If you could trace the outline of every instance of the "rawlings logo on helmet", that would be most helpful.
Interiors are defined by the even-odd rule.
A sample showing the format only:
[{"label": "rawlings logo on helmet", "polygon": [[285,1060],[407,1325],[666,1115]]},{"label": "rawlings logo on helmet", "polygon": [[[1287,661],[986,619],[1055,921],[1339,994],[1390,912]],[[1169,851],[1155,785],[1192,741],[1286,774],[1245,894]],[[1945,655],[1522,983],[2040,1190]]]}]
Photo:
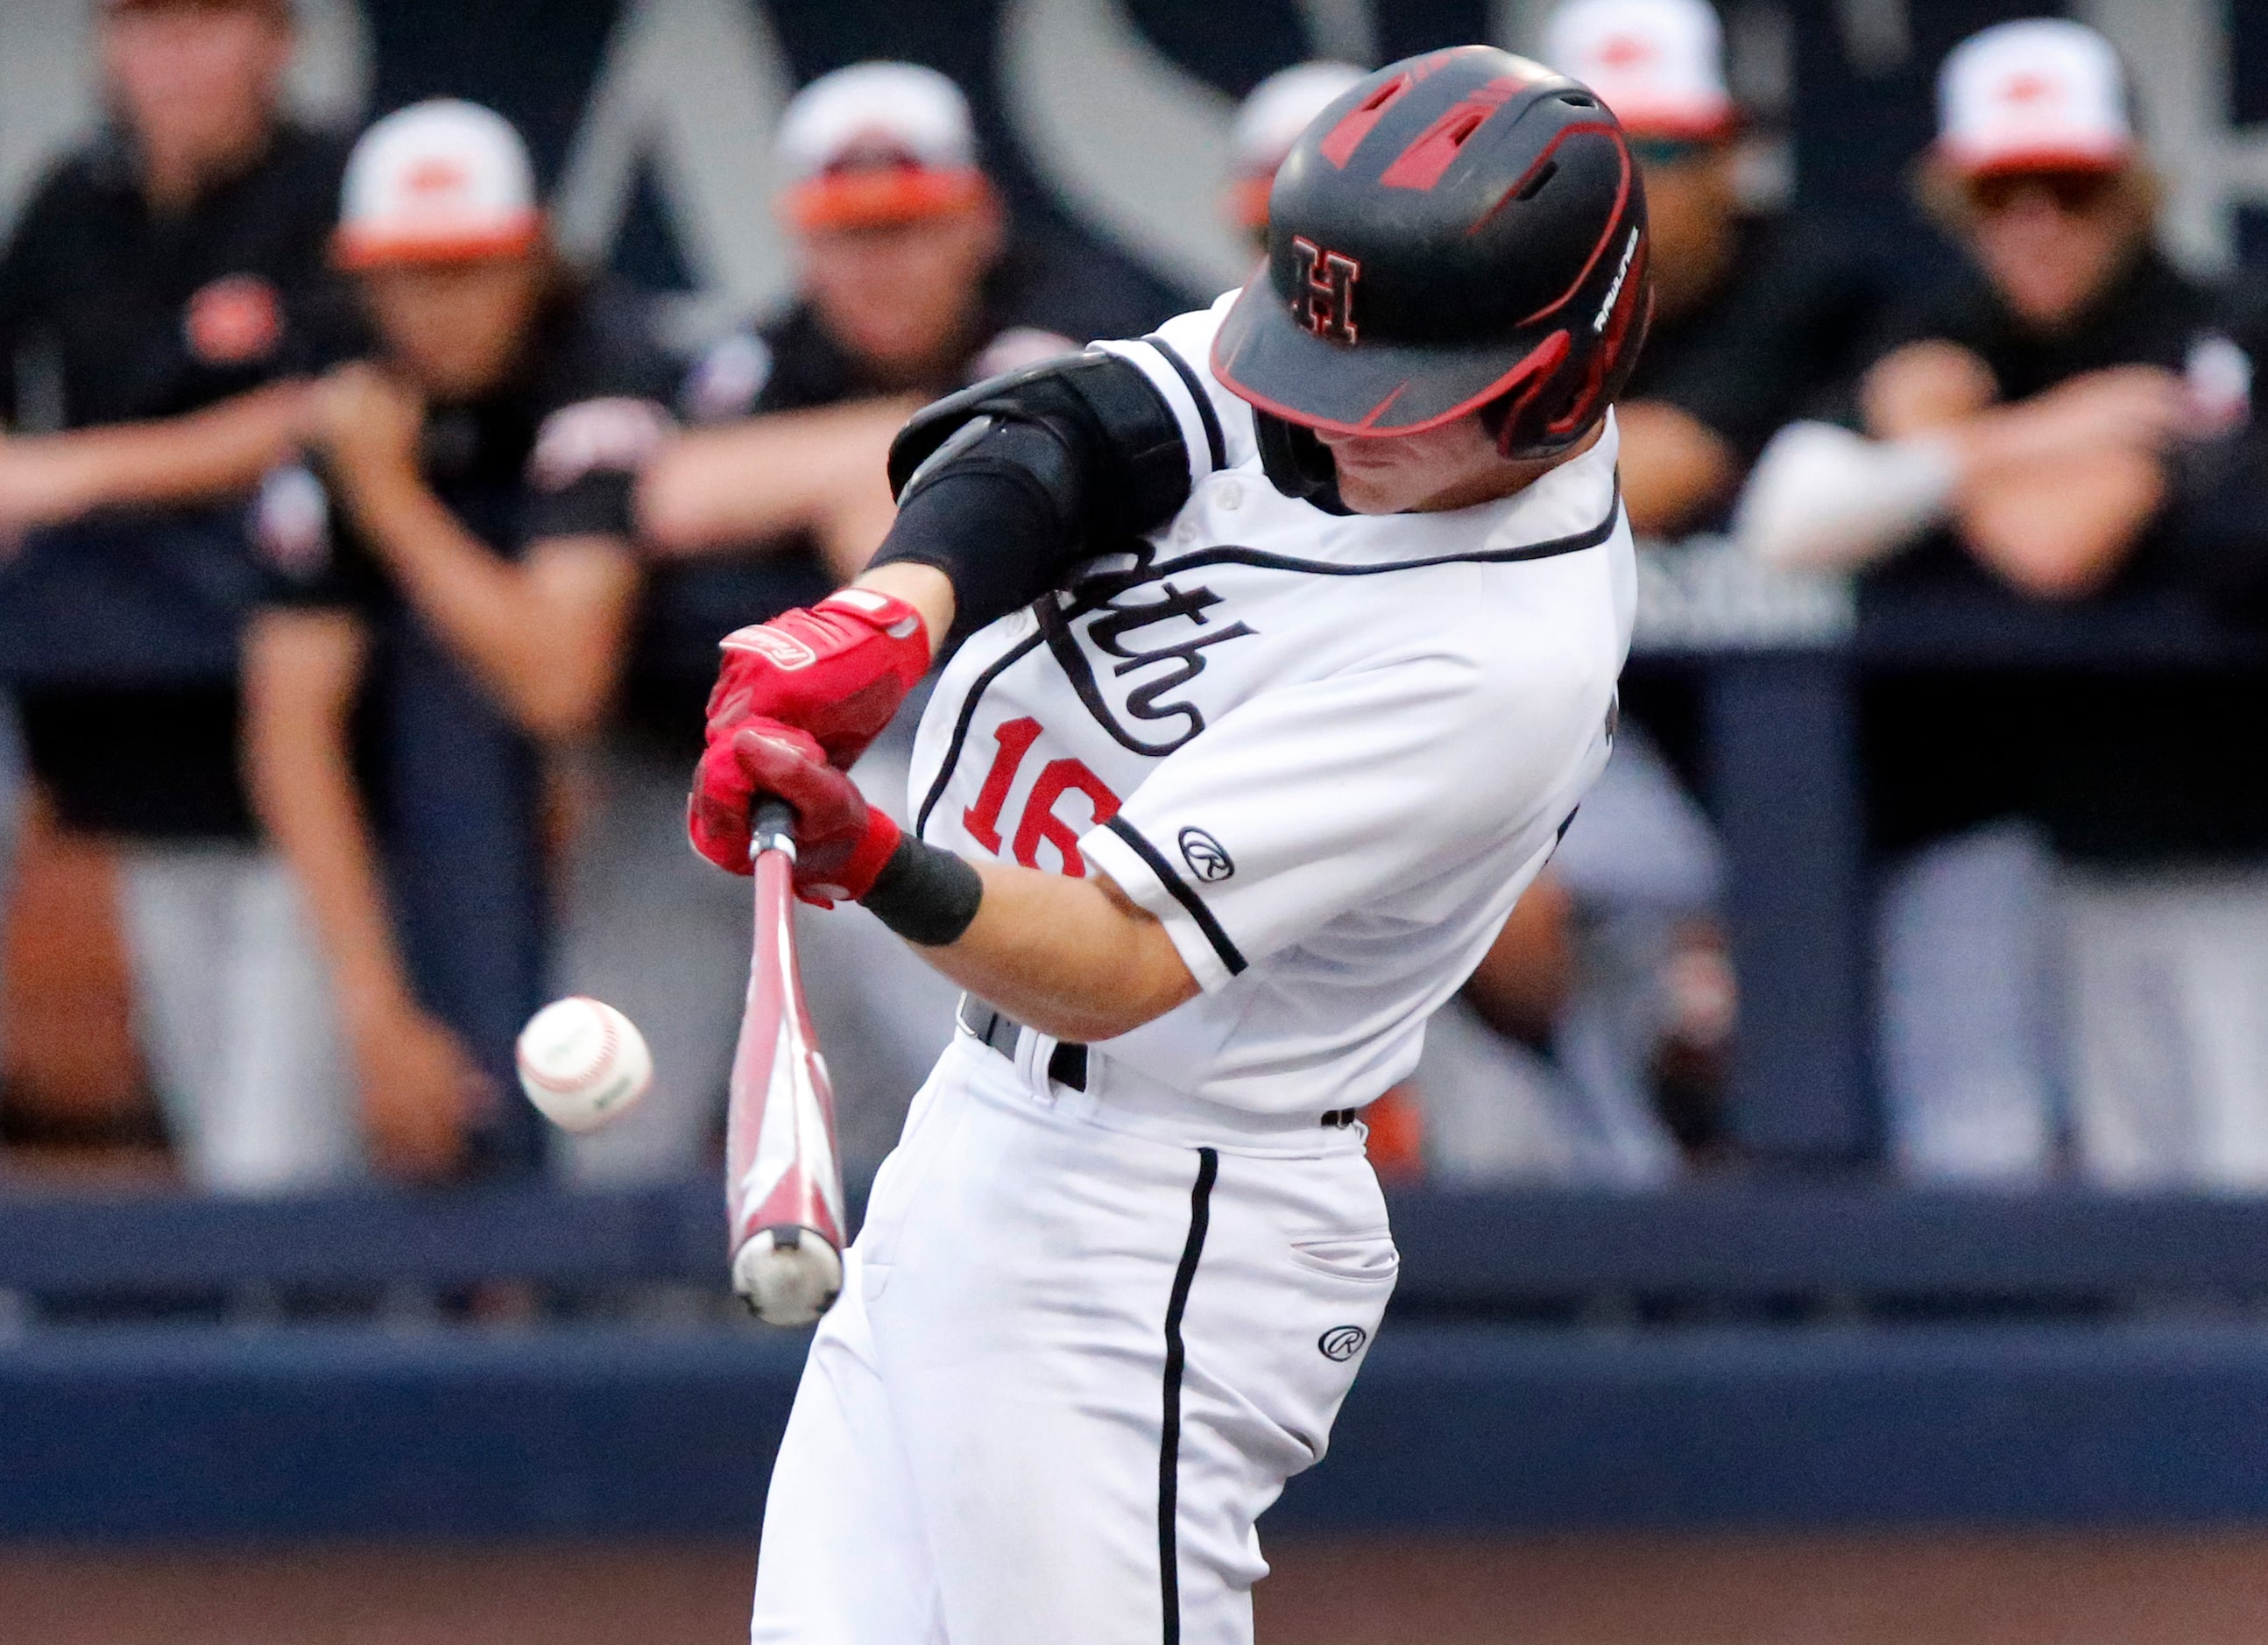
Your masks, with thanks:
[{"label": "rawlings logo on helmet", "polygon": [[1359,330],[1353,313],[1354,287],[1361,271],[1359,261],[1321,247],[1305,237],[1295,237],[1292,243],[1295,277],[1292,312],[1314,335],[1329,341],[1350,345],[1357,342]]},{"label": "rawlings logo on helmet", "polygon": [[1616,270],[1594,319],[1591,328],[1594,334],[1602,334],[1627,280],[1640,239],[1640,231],[1633,226],[1625,242]]}]

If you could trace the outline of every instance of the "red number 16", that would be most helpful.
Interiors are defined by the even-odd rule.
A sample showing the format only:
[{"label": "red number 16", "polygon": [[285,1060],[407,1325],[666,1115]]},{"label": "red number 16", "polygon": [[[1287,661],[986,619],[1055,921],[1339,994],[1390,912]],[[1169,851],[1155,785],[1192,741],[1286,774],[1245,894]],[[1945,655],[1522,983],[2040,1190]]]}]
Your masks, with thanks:
[{"label": "red number 16", "polygon": [[[1120,809],[1120,800],[1080,760],[1067,758],[1052,760],[1043,767],[1033,785],[1013,838],[1013,860],[1027,867],[1038,868],[1038,848],[1042,841],[1057,848],[1066,877],[1085,878],[1086,865],[1077,845],[1080,831],[1055,814],[1054,808],[1067,791],[1078,790],[1089,799],[1095,826],[1108,821]],[[972,837],[996,856],[1001,853],[1000,817],[1021,764],[1043,729],[1035,718],[1021,717],[1003,723],[995,733],[998,749],[975,805],[965,811],[962,822]]]}]

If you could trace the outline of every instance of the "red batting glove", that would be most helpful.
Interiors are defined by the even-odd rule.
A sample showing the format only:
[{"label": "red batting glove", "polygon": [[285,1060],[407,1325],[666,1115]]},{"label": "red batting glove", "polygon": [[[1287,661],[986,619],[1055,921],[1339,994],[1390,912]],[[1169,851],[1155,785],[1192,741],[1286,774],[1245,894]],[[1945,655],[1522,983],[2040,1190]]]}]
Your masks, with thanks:
[{"label": "red batting glove", "polygon": [[723,640],[720,674],[707,707],[707,734],[712,746],[745,724],[761,718],[795,727],[813,736],[833,764],[847,769],[880,732],[930,666],[931,649],[925,622],[913,606],[871,589],[843,589],[812,608],[791,610],[771,621],[739,629]]},{"label": "red batting glove", "polygon": [[799,898],[819,907],[864,897],[901,841],[901,830],[887,814],[869,804],[850,777],[829,763],[818,741],[799,729],[758,718],[710,745],[698,769],[689,806],[688,832],[696,849],[710,861],[737,874],[750,874],[751,815],[759,797],[777,797],[794,808],[798,856],[794,881]]}]

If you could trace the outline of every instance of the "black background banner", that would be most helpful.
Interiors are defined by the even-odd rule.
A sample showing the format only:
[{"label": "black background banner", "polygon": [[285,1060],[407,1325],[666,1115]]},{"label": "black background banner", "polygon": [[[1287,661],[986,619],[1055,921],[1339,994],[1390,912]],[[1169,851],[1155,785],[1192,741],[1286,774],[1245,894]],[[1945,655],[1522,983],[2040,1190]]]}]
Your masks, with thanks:
[{"label": "black background banner", "polygon": [[[1271,70],[1332,46],[1384,59],[1441,45],[1522,33],[1544,8],[1474,0],[1400,0],[1370,5],[1288,0],[644,0],[643,6],[604,0],[364,0],[373,62],[372,112],[430,95],[457,94],[491,103],[521,124],[548,178],[557,178],[585,124],[614,41],[642,10],[747,6],[796,84],[863,58],[899,57],[935,65],[969,91],[990,162],[1033,235],[1093,242],[1106,260],[1094,290],[1101,306],[1157,312],[1204,293],[1207,280],[1108,223],[1062,180],[1062,157],[1034,131],[1012,42],[1034,16],[1097,15],[1121,23],[1160,64],[1220,96],[1224,109]],[[1759,112],[1762,133],[1788,137],[1794,195],[1890,259],[1925,275],[1939,255],[1917,231],[1904,178],[1931,134],[1935,66],[1959,39],[1992,21],[2042,10],[1983,0],[1811,0],[1793,5],[1737,0],[1725,6],[1736,86]],[[688,254],[666,167],[643,165],[611,240],[612,261],[644,283],[667,290],[715,283]],[[2268,112],[2268,7],[2234,6],[2227,82],[2204,124],[2230,129]],[[1127,88],[1115,62],[1060,54],[1041,66],[1060,91],[1103,108]],[[2105,26],[2177,27],[2184,16],[2227,16],[2212,0],[2112,0]],[[2186,100],[2210,94],[2183,89],[2212,67],[2160,62],[2146,77]],[[2250,207],[2233,212],[2229,243],[2248,251],[2261,236]],[[1192,189],[1186,213],[1209,210],[1210,200]]]},{"label": "black background banner", "polygon": [[[854,61],[892,56],[935,65],[968,90],[989,158],[1033,243],[1089,253],[1081,285],[1099,329],[1140,324],[1240,279],[1249,256],[1218,218],[1221,149],[1234,102],[1269,72],[1312,55],[1373,62],[1469,40],[1532,44],[1549,0],[298,0],[326,61],[328,113],[375,114],[430,95],[459,95],[491,104],[522,127],[556,199],[569,246],[659,290],[699,295],[691,320],[711,322],[776,301],[790,280],[789,249],[770,218],[770,134],[793,86]],[[1721,0],[1734,87],[1755,114],[1764,169],[1898,274],[1926,277],[1945,255],[1917,223],[1905,178],[1931,133],[1936,65],[1958,40],[1992,21],[2043,9],[2003,0]],[[2106,28],[2136,69],[2141,116],[2169,175],[2169,241],[2193,261],[2215,267],[2268,248],[2257,202],[2267,200],[2268,6],[2228,0],[2085,0],[2072,9]],[[70,137],[93,113],[84,48],[91,0],[8,0],[0,6],[0,191],[18,199],[42,154]]]}]

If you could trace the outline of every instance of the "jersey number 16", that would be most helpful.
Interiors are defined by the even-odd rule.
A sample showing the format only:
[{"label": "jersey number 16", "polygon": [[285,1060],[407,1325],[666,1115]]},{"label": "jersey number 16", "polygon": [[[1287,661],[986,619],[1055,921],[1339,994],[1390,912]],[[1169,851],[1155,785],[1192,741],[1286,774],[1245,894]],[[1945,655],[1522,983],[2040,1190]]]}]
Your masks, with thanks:
[{"label": "jersey number 16", "polygon": [[[1057,849],[1065,877],[1085,878],[1086,865],[1077,843],[1082,831],[1054,813],[1066,792],[1082,793],[1092,804],[1094,826],[1107,822],[1119,811],[1121,800],[1079,760],[1065,758],[1047,762],[1032,785],[1012,838],[1012,859],[1025,867],[1039,868],[1038,849],[1043,841]],[[1001,817],[1022,764],[1043,730],[1039,722],[1027,716],[1005,722],[995,732],[998,750],[975,804],[964,811],[963,825],[972,838],[997,857],[1002,853]]]}]

